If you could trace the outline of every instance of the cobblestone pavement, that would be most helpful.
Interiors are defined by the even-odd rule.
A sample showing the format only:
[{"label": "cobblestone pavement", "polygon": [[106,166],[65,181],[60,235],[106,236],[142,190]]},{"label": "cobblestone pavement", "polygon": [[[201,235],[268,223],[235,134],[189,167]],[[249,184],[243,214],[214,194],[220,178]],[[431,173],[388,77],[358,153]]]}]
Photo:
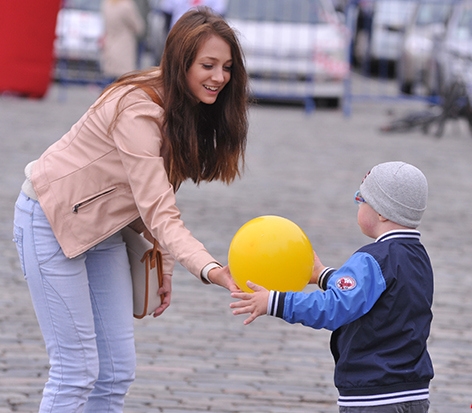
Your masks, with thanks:
[{"label": "cobblestone pavement", "polygon": [[[358,229],[353,194],[365,172],[374,164],[389,160],[404,160],[420,167],[428,177],[430,188],[429,205],[420,228],[435,269],[436,286],[432,332],[429,343],[436,374],[431,386],[431,413],[455,413],[471,411],[472,397],[472,278],[470,269],[472,265],[472,139],[464,122],[450,122],[443,138],[439,139],[416,132],[384,135],[377,130],[388,118],[387,110],[404,111],[403,103],[355,103],[351,119],[345,119],[340,110],[320,110],[308,117],[301,107],[259,105],[252,108],[246,172],[241,179],[229,186],[214,183],[197,187],[185,184],[177,195],[186,224],[217,258],[226,263],[228,247],[233,235],[243,223],[259,215],[276,214],[292,219],[305,230],[322,261],[327,265],[338,266],[359,246],[370,241]],[[333,413],[338,411],[336,404],[337,392],[333,384],[333,363],[329,350],[329,332],[289,325],[281,320],[262,317],[249,326],[242,326],[243,317],[234,317],[228,307],[231,299],[225,289],[202,284],[178,266],[174,279],[173,305],[161,318],[136,320],[136,339],[138,359],[137,377],[128,395],[125,410],[130,413],[165,412]],[[0,412],[36,412],[43,385],[47,377],[48,364],[42,340],[18,263],[11,233],[13,207],[22,179],[22,168],[70,127],[99,93],[97,89],[85,87],[53,88],[44,100],[29,100],[6,96],[0,97],[0,160],[3,172],[0,187]]]}]

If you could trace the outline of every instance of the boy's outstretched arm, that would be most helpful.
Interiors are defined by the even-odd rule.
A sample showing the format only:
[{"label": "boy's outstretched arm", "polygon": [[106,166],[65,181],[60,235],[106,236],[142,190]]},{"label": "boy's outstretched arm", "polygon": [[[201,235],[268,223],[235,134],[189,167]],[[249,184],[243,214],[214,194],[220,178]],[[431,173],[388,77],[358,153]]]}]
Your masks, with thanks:
[{"label": "boy's outstretched arm", "polygon": [[241,300],[240,301],[232,302],[229,307],[233,309],[233,315],[245,314],[250,313],[251,315],[244,321],[244,325],[248,325],[258,317],[267,314],[268,302],[270,292],[264,288],[247,280],[247,286],[255,293],[237,292],[232,292],[231,297]]}]

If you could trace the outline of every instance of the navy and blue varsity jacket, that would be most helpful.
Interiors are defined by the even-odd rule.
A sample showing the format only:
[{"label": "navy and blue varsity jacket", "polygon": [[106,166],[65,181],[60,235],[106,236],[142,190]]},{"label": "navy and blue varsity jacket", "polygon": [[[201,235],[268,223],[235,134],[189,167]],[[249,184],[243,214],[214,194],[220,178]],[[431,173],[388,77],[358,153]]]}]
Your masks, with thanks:
[{"label": "navy and blue varsity jacket", "polygon": [[335,384],[339,392],[338,406],[374,406],[429,398],[429,383],[433,376],[433,369],[426,345],[432,319],[433,275],[431,264],[426,251],[420,241],[420,233],[415,230],[389,231],[379,237],[376,241],[361,248],[338,270],[330,269],[324,271],[320,286],[325,290],[308,293],[270,291],[268,314],[279,317],[290,323],[299,323],[317,329],[325,328],[333,331],[331,338],[331,349],[335,362]]}]

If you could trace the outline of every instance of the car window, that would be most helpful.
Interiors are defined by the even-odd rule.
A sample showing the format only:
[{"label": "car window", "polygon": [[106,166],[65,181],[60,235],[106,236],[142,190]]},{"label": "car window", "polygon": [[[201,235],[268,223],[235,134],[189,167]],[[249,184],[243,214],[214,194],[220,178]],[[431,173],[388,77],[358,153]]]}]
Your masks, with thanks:
[{"label": "car window", "polygon": [[452,37],[460,41],[470,40],[472,36],[472,7],[462,9],[457,24],[453,29],[452,33]]},{"label": "car window", "polygon": [[290,23],[304,23],[315,24],[328,22],[332,17],[330,19],[330,13],[325,7],[321,0],[298,0],[295,2],[292,0],[229,0],[228,9],[226,15],[229,19],[236,19],[256,21],[270,21]]},{"label": "car window", "polygon": [[408,20],[409,16],[411,16],[415,6],[415,1],[409,0],[377,0],[375,3],[375,9],[374,13],[376,17],[375,18],[378,23],[383,22],[391,22],[400,21],[404,22]]},{"label": "car window", "polygon": [[91,11],[100,11],[101,3],[99,0],[63,0],[63,7],[66,8],[71,9],[75,9]]},{"label": "car window", "polygon": [[432,23],[445,23],[449,15],[452,6],[449,4],[445,4],[435,3],[433,4],[424,4],[420,5],[416,19],[416,25],[421,26],[428,25]]}]

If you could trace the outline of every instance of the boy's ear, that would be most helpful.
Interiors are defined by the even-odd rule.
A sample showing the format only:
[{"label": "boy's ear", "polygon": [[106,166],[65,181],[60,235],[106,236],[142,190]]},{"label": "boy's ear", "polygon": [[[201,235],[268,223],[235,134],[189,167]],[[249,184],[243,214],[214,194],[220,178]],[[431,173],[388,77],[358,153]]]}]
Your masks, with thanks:
[{"label": "boy's ear", "polygon": [[380,222],[384,222],[388,221],[388,219],[384,217],[380,214],[378,214],[378,219]]}]

